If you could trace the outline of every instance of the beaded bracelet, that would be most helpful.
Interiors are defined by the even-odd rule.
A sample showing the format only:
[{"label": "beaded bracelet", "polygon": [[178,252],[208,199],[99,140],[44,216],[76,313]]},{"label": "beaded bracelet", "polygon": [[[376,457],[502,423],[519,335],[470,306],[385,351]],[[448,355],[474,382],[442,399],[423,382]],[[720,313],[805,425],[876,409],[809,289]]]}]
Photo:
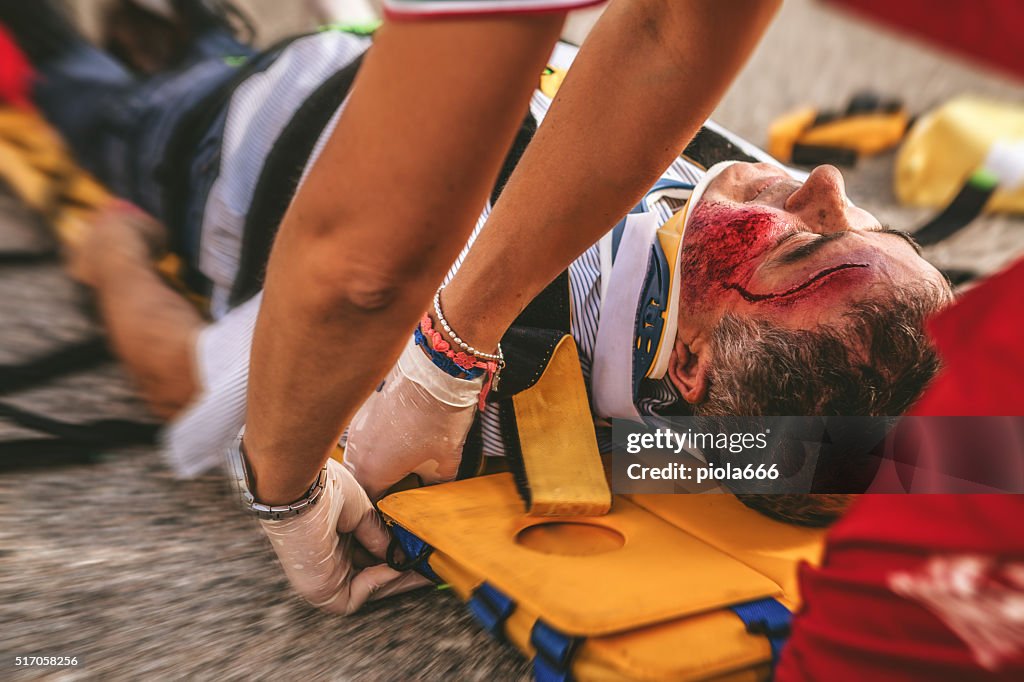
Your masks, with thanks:
[{"label": "beaded bracelet", "polygon": [[445,318],[441,309],[440,302],[440,295],[446,285],[441,285],[435,293],[433,300],[433,308],[439,322],[451,339],[467,353],[474,356],[497,362],[504,362],[504,359],[499,342],[497,349],[497,354],[493,354],[485,353],[474,348],[462,340],[452,329]]}]

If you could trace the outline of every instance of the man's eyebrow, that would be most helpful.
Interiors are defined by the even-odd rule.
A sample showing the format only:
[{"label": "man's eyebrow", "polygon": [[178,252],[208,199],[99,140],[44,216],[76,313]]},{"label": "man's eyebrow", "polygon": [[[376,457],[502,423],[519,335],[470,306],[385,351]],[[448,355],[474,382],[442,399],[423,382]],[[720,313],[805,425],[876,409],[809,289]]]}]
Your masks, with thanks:
[{"label": "man's eyebrow", "polygon": [[[826,234],[786,252],[777,258],[778,263],[787,265],[792,264],[810,257],[832,242],[844,238],[850,233],[846,231],[840,231]],[[791,232],[778,241],[776,247],[781,245],[797,234],[807,234],[803,232]]]},{"label": "man's eyebrow", "polygon": [[874,231],[882,233],[895,235],[903,239],[912,246],[918,255],[922,255],[922,249],[921,247],[910,233],[885,225]]}]

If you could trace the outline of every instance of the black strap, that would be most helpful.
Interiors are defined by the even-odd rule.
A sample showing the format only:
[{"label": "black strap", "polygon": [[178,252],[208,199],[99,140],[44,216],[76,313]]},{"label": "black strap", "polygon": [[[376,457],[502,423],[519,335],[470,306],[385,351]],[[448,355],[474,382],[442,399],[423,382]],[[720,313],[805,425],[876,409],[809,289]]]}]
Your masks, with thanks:
[{"label": "black strap", "polygon": [[493,391],[495,399],[507,399],[531,387],[537,382],[550,361],[556,347],[568,331],[559,329],[513,324],[502,338],[502,347],[506,362],[506,368],[502,371],[499,387]]},{"label": "black strap", "polygon": [[502,441],[506,457],[506,462],[513,477],[517,490],[527,509],[531,508],[532,500],[532,491],[530,487],[523,457],[516,416],[512,399],[503,402],[499,414],[499,423]]},{"label": "black strap", "polygon": [[323,82],[303,104],[285,127],[268,155],[254,190],[253,201],[249,208],[244,229],[239,269],[229,300],[233,306],[243,303],[262,289],[266,266],[277,230],[293,198],[311,154],[324,129],[347,95],[362,63],[362,55]]},{"label": "black strap", "polygon": [[57,438],[34,438],[16,440],[0,441],[0,471],[9,471],[21,469],[46,467],[59,465],[83,463],[94,461],[98,453],[89,448],[83,448],[81,444]]},{"label": "black strap", "polygon": [[56,249],[46,249],[48,250],[24,251],[8,251],[0,252],[0,266],[15,266],[36,265],[53,263],[59,261],[59,256]]},{"label": "black strap", "polygon": [[11,365],[0,365],[0,395],[8,394],[43,384],[53,379],[101,365],[113,359],[104,337],[95,336],[60,348],[52,352],[22,363]]},{"label": "black strap", "polygon": [[528,111],[523,123],[520,127],[506,156],[491,194],[490,199],[492,206],[497,203],[507,183],[526,149],[536,133],[537,123],[531,112]]},{"label": "black strap", "polygon": [[512,396],[534,385],[539,379],[548,365],[555,349],[566,334],[557,330],[512,325],[501,341],[507,365],[503,372],[499,391],[493,392],[500,405],[499,426],[506,461],[513,476],[517,489],[527,508],[531,505],[532,495],[526,470]]},{"label": "black strap", "polygon": [[568,270],[565,270],[558,276],[537,296],[533,299],[519,315],[513,323],[512,327],[530,327],[557,331],[569,335],[571,326],[570,285]]},{"label": "black strap", "polygon": [[[130,420],[103,420],[76,423],[59,420],[0,401],[0,418],[24,429],[51,436],[49,438],[0,441],[0,469],[17,468],[89,459],[93,450],[154,443],[159,426],[155,423]],[[93,336],[20,364],[0,366],[0,395],[12,393],[44,384],[51,380],[96,367],[112,361],[113,357],[103,336]]]},{"label": "black strap", "polygon": [[757,162],[761,160],[746,153],[731,140],[717,132],[706,127],[702,127],[686,147],[682,155],[705,169],[723,161],[732,161]]},{"label": "black strap", "polygon": [[160,424],[128,420],[108,419],[89,422],[73,423],[55,419],[0,402],[0,418],[26,429],[51,436],[46,438],[0,441],[0,470],[5,470],[91,460],[95,454],[101,451],[136,445],[150,445],[156,442]]},{"label": "black strap", "polygon": [[483,461],[483,447],[482,424],[481,419],[474,419],[466,438],[463,448],[462,455],[456,476],[458,480],[474,477],[482,473]]},{"label": "black strap", "polygon": [[997,189],[997,185],[976,183],[969,180],[946,208],[930,221],[913,233],[915,240],[922,246],[935,245],[963,229],[982,213],[984,207]]},{"label": "black strap", "polygon": [[160,425],[132,420],[108,419],[77,423],[64,421],[31,412],[7,403],[0,402],[0,417],[25,428],[49,434],[69,442],[103,447],[154,442]]}]

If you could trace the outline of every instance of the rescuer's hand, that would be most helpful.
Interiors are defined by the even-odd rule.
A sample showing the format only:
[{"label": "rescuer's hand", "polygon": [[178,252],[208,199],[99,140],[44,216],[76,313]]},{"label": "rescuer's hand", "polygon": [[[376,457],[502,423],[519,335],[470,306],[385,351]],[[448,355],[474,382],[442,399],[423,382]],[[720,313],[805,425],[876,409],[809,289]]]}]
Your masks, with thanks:
[{"label": "rescuer's hand", "polygon": [[312,605],[332,613],[349,614],[361,607],[366,601],[392,595],[427,584],[426,579],[414,572],[400,573],[381,563],[360,568],[354,562],[360,547],[378,560],[383,560],[390,538],[382,519],[349,470],[331,458],[327,463],[327,477],[323,496],[311,510],[302,515],[278,521],[261,520],[260,524],[269,539],[293,588]]},{"label": "rescuer's hand", "polygon": [[377,499],[393,485],[412,473],[428,484],[453,480],[457,474],[467,433],[473,422],[484,377],[465,379],[453,377],[434,365],[421,348],[411,340],[384,382],[361,407],[350,425],[344,460],[371,499]]}]

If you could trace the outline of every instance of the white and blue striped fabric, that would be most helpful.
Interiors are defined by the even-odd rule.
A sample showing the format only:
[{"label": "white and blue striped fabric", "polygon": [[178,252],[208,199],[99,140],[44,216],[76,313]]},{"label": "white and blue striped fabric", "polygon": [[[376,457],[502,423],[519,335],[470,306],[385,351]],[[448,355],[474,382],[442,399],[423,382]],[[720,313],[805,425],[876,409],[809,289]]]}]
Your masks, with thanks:
[{"label": "white and blue striped fabric", "polygon": [[[326,32],[303,38],[291,44],[270,68],[244,82],[233,95],[229,106],[220,173],[208,200],[203,223],[201,270],[214,282],[213,311],[216,321],[203,331],[196,344],[202,395],[164,431],[164,444],[168,460],[179,476],[193,476],[220,465],[221,454],[243,425],[250,349],[261,296],[257,296],[242,306],[229,310],[225,301],[238,268],[245,217],[262,164],[274,141],[308,95],[325,79],[351,61],[367,47],[367,40],[346,34]],[[589,381],[595,341],[600,320],[601,266],[596,244],[569,266],[571,297],[571,331],[579,347],[584,377]],[[649,382],[636,405],[641,414],[651,414],[679,398],[669,381]],[[490,408],[482,416],[485,455],[503,454],[496,409]],[[704,170],[680,157],[665,171],[662,178],[697,184]],[[679,200],[660,196],[647,205],[664,223],[682,206]],[[455,274],[483,226],[492,207],[485,205],[470,239],[448,274],[447,280]],[[577,52],[575,47],[559,43],[549,63],[567,69]],[[531,113],[541,123],[552,101],[538,90],[531,99]],[[341,106],[322,134],[307,167],[307,171],[326,143],[345,105]]]}]

